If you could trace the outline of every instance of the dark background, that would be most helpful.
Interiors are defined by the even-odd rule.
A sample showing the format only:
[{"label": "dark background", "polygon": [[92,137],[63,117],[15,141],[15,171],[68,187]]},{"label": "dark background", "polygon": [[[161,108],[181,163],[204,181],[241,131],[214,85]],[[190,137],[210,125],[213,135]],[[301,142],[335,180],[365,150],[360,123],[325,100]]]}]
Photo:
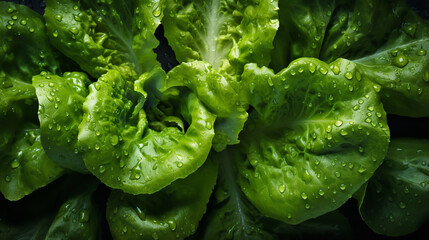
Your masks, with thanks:
[{"label": "dark background", "polygon": [[[358,211],[357,200],[351,199],[340,208],[340,212],[344,214],[349,220],[354,234],[354,239],[382,240],[393,239],[411,239],[415,240],[422,239],[429,239],[429,221],[413,234],[401,237],[387,237],[373,233],[361,219]],[[412,118],[389,115],[388,118],[388,122],[391,132],[391,137],[404,137],[425,138],[429,138],[429,118]],[[176,65],[178,64],[172,51],[163,35],[163,29],[162,26],[156,31],[156,35],[160,42],[160,46],[155,51],[158,55],[158,59],[162,64],[164,69],[168,71]],[[429,19],[429,0],[406,0],[412,8],[424,18]],[[24,4],[30,7],[37,12],[42,14],[46,5],[44,0],[7,0],[15,3]],[[106,195],[108,193],[108,189],[107,192],[101,193],[101,195]],[[110,238],[107,233],[104,237]]]}]

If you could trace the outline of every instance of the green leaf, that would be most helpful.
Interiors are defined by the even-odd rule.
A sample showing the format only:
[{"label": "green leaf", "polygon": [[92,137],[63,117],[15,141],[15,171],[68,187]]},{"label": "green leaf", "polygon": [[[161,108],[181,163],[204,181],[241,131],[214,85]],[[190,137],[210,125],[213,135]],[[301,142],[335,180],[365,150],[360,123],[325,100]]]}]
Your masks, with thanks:
[{"label": "green leaf", "polygon": [[50,226],[45,239],[87,239],[89,240],[100,239],[101,235],[100,228],[101,217],[100,212],[96,205],[93,194],[98,185],[97,181],[91,180],[80,192],[71,196],[62,204]]},{"label": "green leaf", "polygon": [[273,68],[278,71],[285,67],[292,61],[301,57],[313,57],[318,58],[329,63],[338,58],[356,59],[373,53],[385,43],[386,39],[394,28],[399,26],[406,10],[404,1],[390,1],[378,0],[372,1],[340,0],[327,2],[322,0],[318,0],[314,1],[310,0],[301,1],[297,0],[281,1],[279,5],[280,9],[279,13],[280,27],[275,39],[274,44],[276,51],[272,52],[273,59],[272,64]]},{"label": "green leaf", "polygon": [[129,83],[125,81],[117,71],[111,70],[90,87],[90,92],[84,104],[84,115],[82,123],[79,127],[78,144],[81,149],[85,149],[83,153],[83,159],[89,171],[110,187],[123,190],[128,193],[135,194],[153,193],[165,187],[177,179],[184,178],[198,169],[205,161],[211,148],[211,144],[214,134],[213,128],[207,128],[208,124],[213,126],[216,117],[205,108],[195,95],[191,94],[182,95],[176,102],[179,108],[181,116],[186,119],[189,126],[184,133],[176,127],[165,127],[157,131],[149,128],[151,122],[147,120],[145,110],[142,109],[145,96],[141,89],[137,91],[133,91]]},{"label": "green leaf", "polygon": [[273,47],[272,42],[278,27],[277,10],[278,0],[250,0],[242,1],[210,0],[166,0],[165,16],[162,23],[165,29],[165,34],[176,55],[179,62],[186,62],[200,60],[210,63],[214,68],[222,73],[233,76],[241,74],[244,65],[249,62],[254,62],[260,65],[267,65],[270,61],[270,52]]},{"label": "green leaf", "polygon": [[429,198],[429,141],[421,139],[404,139],[392,139],[387,156],[383,163],[370,180],[366,189],[366,192],[359,210],[362,218],[374,232],[385,235],[392,236],[402,236],[414,232],[424,223],[429,219],[429,209],[427,205]]},{"label": "green leaf", "polygon": [[280,28],[274,42],[276,51],[272,53],[273,57],[272,67],[278,72],[291,61],[300,57],[315,57],[327,62],[331,62],[338,58],[346,58],[356,63],[362,74],[381,86],[382,101],[387,112],[391,114],[414,117],[424,117],[429,116],[429,73],[428,68],[429,56],[427,52],[429,48],[429,22],[421,18],[402,1],[346,1],[340,0],[327,4],[322,1],[281,1],[279,14],[280,22]]},{"label": "green leaf", "polygon": [[58,180],[44,188],[17,202],[10,202],[4,199],[0,195],[0,239],[32,239],[36,240],[65,239],[100,239],[101,230],[100,225],[101,218],[98,207],[95,203],[95,196],[94,192],[98,186],[98,182],[92,176],[76,175],[71,175]]},{"label": "green leaf", "polygon": [[334,9],[336,1],[312,0],[290,0],[286,1],[279,1],[279,21],[280,25],[274,40],[274,49],[276,50],[271,52],[272,60],[270,65],[275,71],[279,71],[288,65],[292,61],[301,57],[313,57],[318,58],[321,50],[326,31]]},{"label": "green leaf", "polygon": [[37,96],[39,101],[39,109],[38,113],[41,129],[42,144],[49,157],[62,167],[83,173],[87,173],[88,171],[85,166],[81,155],[77,145],[78,127],[82,120],[83,112],[83,103],[88,93],[87,86],[91,83],[86,74],[77,72],[65,73],[62,77],[50,74],[44,74],[33,77],[33,85],[36,89]]},{"label": "green leaf", "polygon": [[159,192],[149,195],[129,195],[117,190],[112,192],[107,204],[107,217],[112,234],[115,239],[183,239],[195,233],[200,221],[206,210],[206,206],[208,202],[217,178],[217,169],[218,165],[217,161],[207,160],[205,164],[198,170],[184,179],[178,180],[174,182]]},{"label": "green leaf", "polygon": [[374,54],[355,60],[354,61],[362,72],[371,80],[381,85],[381,94],[384,107],[388,113],[404,116],[415,117],[429,117],[429,56],[427,52],[429,49],[429,21],[420,18],[413,10],[409,9],[403,20],[392,33],[389,37],[389,41]]},{"label": "green leaf", "polygon": [[8,147],[8,151],[1,152],[0,155],[2,159],[0,162],[0,190],[8,200],[15,201],[20,199],[38,189],[45,186],[59,177],[64,173],[63,169],[50,159],[47,156],[42,146],[40,138],[40,130],[35,126],[30,124],[20,126],[21,129],[16,133],[12,143]]},{"label": "green leaf", "polygon": [[213,141],[213,146],[216,151],[221,151],[225,149],[227,145],[239,144],[238,136],[243,128],[248,115],[246,111],[247,107],[242,101],[239,95],[234,88],[234,82],[229,81],[209,64],[201,61],[195,61],[188,63],[183,63],[170,71],[166,77],[164,87],[165,91],[170,88],[177,87],[188,87],[205,105],[209,110],[217,116],[217,118],[214,126],[215,134]]},{"label": "green leaf", "polygon": [[107,1],[76,0],[48,0],[44,15],[51,43],[65,55],[79,64],[81,68],[92,76],[97,78],[111,69],[116,69],[125,77],[130,80],[135,80],[137,76],[159,65],[156,60],[156,56],[153,49],[159,44],[154,35],[155,30],[160,23],[162,16],[162,6],[159,0],[153,0]]},{"label": "green leaf", "polygon": [[263,214],[288,223],[295,224],[331,211],[339,207],[370,178],[383,159],[387,151],[389,136],[385,113],[376,90],[378,86],[364,78],[352,62],[341,59],[329,65],[316,59],[302,58],[291,63],[291,65],[276,75],[265,67],[261,69],[253,64],[248,64],[242,77],[243,91],[248,93],[247,97],[254,110],[250,113],[248,126],[242,136],[243,150],[247,159],[238,162],[240,174],[240,184],[243,191],[249,199]]},{"label": "green leaf", "polygon": [[26,6],[7,2],[0,2],[0,36],[2,36],[0,42],[0,122],[9,121],[10,115],[16,115],[18,119],[27,117],[27,111],[35,106],[36,98],[35,91],[31,84],[31,77],[43,71],[58,73],[59,69],[58,57],[49,44],[46,34],[43,18],[38,14]]},{"label": "green leaf", "polygon": [[310,220],[298,225],[294,226],[269,218],[263,216],[258,211],[247,199],[241,190],[237,180],[237,170],[234,162],[244,157],[234,149],[230,148],[226,151],[212,155],[214,159],[220,162],[219,176],[214,195],[211,205],[197,232],[191,239],[200,239],[207,240],[214,239],[259,239],[263,240],[278,239],[313,239],[317,237],[325,239],[343,239],[350,236],[350,227],[346,218],[337,212],[333,212],[316,219]]}]

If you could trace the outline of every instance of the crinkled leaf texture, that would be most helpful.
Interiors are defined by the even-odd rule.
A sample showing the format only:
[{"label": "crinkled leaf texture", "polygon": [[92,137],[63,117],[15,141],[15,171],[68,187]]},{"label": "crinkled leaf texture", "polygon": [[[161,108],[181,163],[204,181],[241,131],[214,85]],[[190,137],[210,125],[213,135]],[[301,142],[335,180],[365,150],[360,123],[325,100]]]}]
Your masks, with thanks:
[{"label": "crinkled leaf texture", "polygon": [[156,56],[153,49],[159,44],[154,35],[155,30],[160,23],[162,16],[162,5],[160,0],[101,1],[83,0],[48,0],[44,15],[51,43],[67,56],[79,64],[81,68],[92,76],[97,78],[111,69],[116,69],[125,77],[134,80],[141,74],[160,64],[156,62]]},{"label": "crinkled leaf texture", "polygon": [[98,181],[90,175],[70,175],[60,179],[36,192],[17,202],[10,202],[4,199],[0,196],[0,235],[2,239],[35,239],[39,240],[68,239],[101,239],[100,221],[101,222],[100,210],[95,202],[96,201],[94,192],[98,185]]},{"label": "crinkled leaf texture", "polygon": [[206,211],[206,206],[208,202],[217,178],[217,174],[218,162],[209,159],[201,168],[186,178],[174,182],[170,185],[158,192],[153,194],[133,195],[126,194],[118,190],[112,192],[107,205],[107,217],[112,234],[115,239],[184,239],[194,233],[198,227],[200,221]]},{"label": "crinkled leaf texture", "polygon": [[86,74],[79,72],[73,72],[71,73],[65,73],[63,77],[51,74],[42,74],[33,77],[33,85],[36,89],[36,93],[39,101],[39,109],[38,114],[40,122],[42,144],[48,156],[59,165],[65,168],[82,173],[88,173],[77,145],[78,127],[82,120],[83,112],[83,103],[88,93],[87,87],[91,83]]},{"label": "crinkled leaf texture", "polygon": [[370,180],[367,187],[363,198],[360,199],[360,213],[363,219],[373,231],[383,235],[394,236],[402,236],[414,232],[425,222],[429,219],[429,209],[426,204],[429,200],[429,141],[422,139],[393,138],[390,144],[388,153],[383,163]]},{"label": "crinkled leaf texture", "polygon": [[364,78],[352,62],[341,59],[329,65],[316,59],[302,58],[291,63],[289,67],[276,74],[266,68],[259,68],[253,64],[248,64],[242,77],[243,90],[254,109],[250,114],[247,129],[243,132],[242,149],[246,156],[245,160],[238,162],[240,186],[249,199],[263,214],[292,224],[296,224],[334,210],[343,204],[365,182],[370,178],[382,161],[387,151],[389,136],[385,113],[377,90],[379,86]]},{"label": "crinkled leaf texture", "polygon": [[278,72],[291,61],[300,57],[315,57],[327,62],[331,62],[338,58],[347,58],[356,63],[362,74],[367,76],[370,80],[381,85],[381,91],[382,101],[387,112],[393,114],[414,117],[429,117],[429,72],[428,68],[429,56],[427,52],[429,48],[429,22],[421,18],[401,0],[389,1],[341,1],[331,1],[328,5],[323,1],[282,1],[279,7],[280,28],[274,42],[277,51],[272,53],[273,57],[272,65]]},{"label": "crinkled leaf texture", "polygon": [[214,134],[213,126],[216,117],[207,110],[193,93],[182,95],[176,101],[180,113],[189,125],[185,131],[175,127],[165,127],[157,131],[149,128],[150,123],[143,108],[146,93],[142,89],[134,91],[130,83],[122,78],[119,72],[110,70],[90,86],[90,92],[84,104],[84,117],[79,129],[78,142],[79,148],[84,149],[83,159],[89,171],[111,188],[121,189],[125,192],[133,194],[144,194],[153,193],[167,186],[175,180],[186,177],[198,169],[205,161],[211,148],[211,144]]},{"label": "crinkled leaf texture", "polygon": [[215,195],[212,199],[211,207],[201,223],[198,232],[190,238],[193,239],[213,240],[222,239],[259,239],[264,240],[287,239],[314,239],[315,236],[325,239],[343,239],[349,237],[351,232],[347,219],[337,212],[333,212],[316,219],[305,222],[296,226],[293,226],[261,215],[255,207],[250,203],[242,192],[237,181],[237,176],[238,172],[234,163],[243,157],[236,149],[229,148],[221,153],[211,155],[213,158],[220,163],[219,176],[215,191]]},{"label": "crinkled leaf texture", "polygon": [[166,0],[165,16],[162,22],[165,29],[165,34],[175,53],[179,62],[187,62],[197,60],[202,60],[209,63],[223,74],[228,74],[232,76],[240,75],[245,64],[249,62],[254,62],[260,65],[268,65],[270,61],[270,52],[273,48],[272,42],[278,27],[277,15],[278,5],[278,0],[252,0],[238,1],[216,0]]},{"label": "crinkled leaf texture", "polygon": [[43,149],[40,138],[40,130],[34,124],[29,124],[25,125],[21,125],[20,130],[15,132],[11,142],[7,147],[8,151],[2,151],[0,154],[1,159],[0,164],[0,191],[6,199],[13,201],[19,200],[25,196],[55,180],[63,174],[64,170],[49,158]]},{"label": "crinkled leaf texture", "polygon": [[188,87],[205,105],[209,110],[217,116],[217,118],[214,126],[215,136],[213,140],[213,146],[216,151],[221,151],[225,149],[227,145],[239,144],[238,136],[243,128],[248,116],[246,111],[247,107],[240,98],[240,96],[234,88],[235,83],[229,81],[209,64],[201,61],[194,61],[181,64],[170,71],[167,76],[164,86],[165,91],[170,88],[177,87]]}]

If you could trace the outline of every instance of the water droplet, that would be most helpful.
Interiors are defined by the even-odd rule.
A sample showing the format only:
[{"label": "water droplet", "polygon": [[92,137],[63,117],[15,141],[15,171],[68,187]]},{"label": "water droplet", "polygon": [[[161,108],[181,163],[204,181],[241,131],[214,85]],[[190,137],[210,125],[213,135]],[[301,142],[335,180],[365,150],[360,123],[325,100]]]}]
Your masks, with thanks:
[{"label": "water droplet", "polygon": [[18,168],[20,166],[20,162],[16,159],[14,159],[11,163],[11,167],[14,169]]},{"label": "water droplet", "polygon": [[310,209],[310,207],[311,207],[309,203],[306,203],[305,206],[306,209]]},{"label": "water droplet", "polygon": [[352,80],[353,76],[354,75],[350,72],[347,72],[343,75],[347,78],[345,79]]},{"label": "water droplet", "polygon": [[321,188],[318,193],[320,196],[324,196],[325,193]]},{"label": "water droplet", "polygon": [[99,91],[101,88],[100,84],[97,82],[96,81],[93,85],[96,90]]},{"label": "water droplet", "polygon": [[359,105],[355,105],[353,108],[354,112],[355,111],[359,110],[360,106]]},{"label": "water droplet", "polygon": [[76,35],[79,33],[79,29],[77,27],[73,27],[68,30],[73,34]]},{"label": "water droplet", "polygon": [[339,120],[335,122],[335,126],[339,127],[342,126],[343,122],[340,120]]},{"label": "water droplet", "polygon": [[304,192],[301,193],[301,198],[305,200],[308,198],[307,194]]},{"label": "water droplet", "polygon": [[296,75],[296,72],[293,68],[292,70],[291,68],[290,73],[292,76]]},{"label": "water droplet", "polygon": [[363,80],[362,79],[362,74],[361,76],[360,72],[356,72],[356,79],[359,81]]},{"label": "water droplet", "polygon": [[146,216],[144,212],[137,206],[136,205],[135,209],[138,216],[141,220],[145,220]]},{"label": "water droplet", "polygon": [[78,10],[78,6],[76,5],[74,5],[73,8],[74,10]]},{"label": "water droplet", "polygon": [[314,162],[314,163],[317,167],[320,163],[320,160],[316,159]]},{"label": "water droplet", "polygon": [[139,180],[141,177],[138,171],[134,170],[133,170],[130,176],[130,179],[133,180]]},{"label": "water droplet", "polygon": [[429,82],[429,71],[425,71],[423,74],[423,79],[426,83]]},{"label": "water droplet", "polygon": [[119,141],[119,137],[117,135],[113,135],[111,136],[110,137],[110,142],[112,146],[116,146],[117,145]]},{"label": "water droplet", "polygon": [[82,209],[79,213],[79,222],[84,223],[89,221],[89,214],[88,210],[84,209]]},{"label": "water droplet", "polygon": [[13,15],[12,18],[13,20],[17,20],[18,18],[18,16],[17,15]]},{"label": "water droplet", "polygon": [[406,204],[405,203],[401,201],[399,204],[399,207],[402,209],[406,208]]},{"label": "water droplet", "polygon": [[152,234],[152,238],[155,240],[158,240],[159,238],[158,234],[155,232]]},{"label": "water droplet", "polygon": [[11,181],[11,177],[10,176],[6,176],[5,179],[6,182],[10,182]]},{"label": "water droplet", "polygon": [[8,8],[8,13],[10,14],[14,12],[16,10],[13,8]]},{"label": "water droplet", "polygon": [[177,167],[181,168],[183,166],[183,162],[178,162],[177,165]]},{"label": "water droplet", "polygon": [[328,71],[326,68],[322,67],[321,68],[320,66],[319,71],[322,75],[326,75]]},{"label": "water droplet", "polygon": [[155,4],[155,6],[152,12],[155,17],[159,17],[161,14],[161,9],[159,5],[157,4]]},{"label": "water droplet", "polygon": [[420,49],[417,51],[417,55],[420,56],[425,56],[427,53],[425,49]]},{"label": "water droplet", "polygon": [[272,77],[268,77],[267,82],[268,80],[268,84],[271,88],[274,84],[273,82],[271,78]]},{"label": "water droplet", "polygon": [[345,184],[341,184],[340,187],[340,189],[344,191],[346,189],[346,185]]},{"label": "water droplet", "polygon": [[212,123],[210,122],[206,122],[206,128],[209,130],[213,129],[212,128]]},{"label": "water droplet", "polygon": [[339,172],[335,172],[335,176],[338,178],[342,177],[341,176],[341,173]]},{"label": "water droplet", "polygon": [[415,23],[413,23],[409,25],[404,27],[404,31],[409,35],[412,37],[414,37],[417,27],[417,24]]},{"label": "water droplet", "polygon": [[121,167],[122,169],[125,165],[125,163],[122,158],[119,162],[120,169]]},{"label": "water droplet", "polygon": [[358,170],[358,172],[362,174],[362,173],[366,172],[366,169],[364,167],[360,167]]},{"label": "water droplet", "polygon": [[313,73],[316,71],[316,65],[312,63],[311,64],[310,62],[308,67],[310,72]]},{"label": "water droplet", "polygon": [[63,18],[62,15],[57,14],[57,15],[54,16],[54,17],[57,21],[61,22]]},{"label": "water droplet", "polygon": [[395,220],[393,216],[391,214],[389,217],[389,221],[393,223]]},{"label": "water droplet", "polygon": [[34,28],[30,27],[29,30],[30,33],[32,33],[36,30]]},{"label": "water droplet", "polygon": [[175,231],[177,226],[176,222],[174,221],[176,220],[171,220],[167,222],[169,223],[168,224],[171,231]]},{"label": "water droplet", "polygon": [[280,193],[284,193],[286,189],[286,185],[283,184],[279,186],[278,189]]},{"label": "water droplet", "polygon": [[393,59],[393,64],[397,67],[401,68],[405,67],[408,63],[409,61],[407,57],[403,54],[402,53],[400,54]]},{"label": "water droplet", "polygon": [[332,71],[333,71],[335,75],[338,75],[340,73],[340,69],[339,66],[335,65],[331,65],[330,67]]},{"label": "water droplet", "polygon": [[122,231],[124,234],[127,233],[128,229],[127,230],[127,226],[124,226],[122,230]]},{"label": "water droplet", "polygon": [[104,165],[100,165],[99,167],[99,171],[100,173],[104,173],[105,171],[106,170]]},{"label": "water droplet", "polygon": [[374,89],[378,94],[381,90],[381,86],[377,84],[374,84],[373,87]]},{"label": "water droplet", "polygon": [[26,25],[27,23],[28,22],[24,19],[23,18],[20,22],[21,25]]}]

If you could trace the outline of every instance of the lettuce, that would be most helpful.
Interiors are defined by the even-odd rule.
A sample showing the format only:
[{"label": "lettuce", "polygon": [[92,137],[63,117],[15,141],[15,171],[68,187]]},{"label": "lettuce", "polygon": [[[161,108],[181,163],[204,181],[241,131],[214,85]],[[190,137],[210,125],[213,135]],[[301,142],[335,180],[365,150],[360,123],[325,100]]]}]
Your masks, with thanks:
[{"label": "lettuce", "polygon": [[[429,220],[429,209],[425,206],[428,196],[428,131],[423,125],[417,134],[411,126],[416,121],[425,122],[429,116],[428,23],[402,0],[345,1],[207,0],[47,0],[43,17],[24,5],[0,1],[0,239],[314,239],[350,239],[366,229],[374,236],[404,236],[417,231]],[[393,115],[400,115],[401,127],[395,124]]]}]

